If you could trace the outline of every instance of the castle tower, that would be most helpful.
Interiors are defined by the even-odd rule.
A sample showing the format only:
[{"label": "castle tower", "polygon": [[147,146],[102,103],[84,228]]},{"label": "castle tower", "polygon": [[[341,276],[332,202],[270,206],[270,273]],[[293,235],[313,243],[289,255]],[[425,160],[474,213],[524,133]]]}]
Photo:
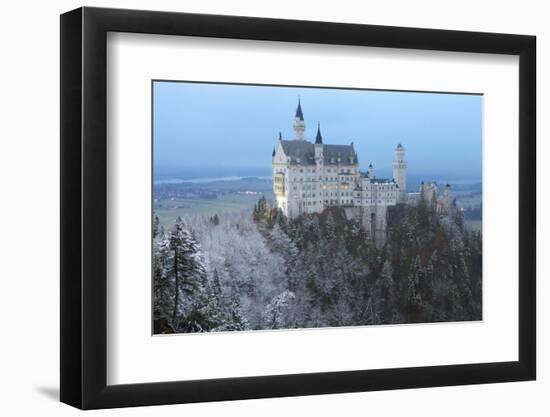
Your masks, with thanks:
[{"label": "castle tower", "polygon": [[369,179],[370,178],[373,179],[374,177],[374,169],[372,163],[370,163],[368,167],[367,175]]},{"label": "castle tower", "polygon": [[316,160],[318,156],[322,156],[323,149],[323,145],[322,136],[320,130],[320,123],[318,123],[318,128],[316,136],[315,145],[315,154]]},{"label": "castle tower", "polygon": [[395,149],[395,158],[392,163],[393,173],[393,178],[396,182],[399,188],[398,195],[398,202],[402,203],[406,202],[407,195],[406,188],[407,166],[409,164],[404,160],[405,152],[405,148],[399,143]]},{"label": "castle tower", "polygon": [[[314,151],[316,167],[317,177],[317,181],[321,184],[323,180],[324,166],[324,147],[321,133],[320,128],[320,123],[318,123],[318,128],[314,145]],[[321,197],[323,193],[322,189],[319,189],[319,194]],[[322,205],[322,200],[320,202]]]},{"label": "castle tower", "polygon": [[296,111],[294,125],[293,125],[295,133],[295,140],[304,140],[304,134],[306,127],[304,120],[303,113],[301,107],[300,99],[299,98],[298,105]]}]

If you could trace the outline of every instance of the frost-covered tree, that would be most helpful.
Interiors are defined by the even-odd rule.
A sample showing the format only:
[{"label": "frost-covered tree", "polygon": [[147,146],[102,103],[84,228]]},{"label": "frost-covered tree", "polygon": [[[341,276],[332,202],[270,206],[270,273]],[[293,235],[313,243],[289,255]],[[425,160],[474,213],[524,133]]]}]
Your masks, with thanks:
[{"label": "frost-covered tree", "polygon": [[164,320],[170,324],[174,331],[198,331],[207,330],[206,322],[200,312],[206,298],[206,273],[200,246],[194,237],[184,226],[182,220],[178,219],[172,230],[165,234],[162,228],[157,228],[157,233],[153,243],[153,315],[155,320]]},{"label": "frost-covered tree", "polygon": [[291,306],[296,297],[294,293],[290,291],[284,291],[284,292],[274,297],[266,307],[263,313],[264,328],[273,329],[292,328]]},{"label": "frost-covered tree", "polygon": [[229,314],[221,330],[228,331],[236,331],[245,330],[249,329],[249,325],[248,321],[242,312],[240,301],[236,293],[234,293],[230,301],[228,310]]},{"label": "frost-covered tree", "polygon": [[206,271],[200,246],[193,236],[191,232],[185,228],[182,219],[178,218],[174,227],[170,235],[170,249],[173,254],[172,274],[174,275],[174,303],[172,317],[172,321],[175,321],[178,316],[184,316],[189,313],[189,309],[194,307],[194,304],[200,304],[200,299],[206,283]]},{"label": "frost-covered tree", "polygon": [[269,245],[272,251],[279,254],[283,258],[285,266],[285,271],[287,278],[287,289],[290,291],[294,291],[299,274],[296,273],[296,265],[299,254],[299,250],[294,242],[283,230],[278,224],[275,224],[269,235]]},{"label": "frost-covered tree", "polygon": [[418,313],[422,308],[422,298],[420,290],[420,282],[422,274],[422,269],[420,257],[417,254],[412,260],[409,272],[407,283],[406,299],[407,303],[407,311],[411,317]]},{"label": "frost-covered tree", "polygon": [[162,319],[167,320],[172,316],[173,310],[173,296],[174,286],[173,277],[170,273],[171,255],[169,240],[166,236],[159,236],[153,242],[153,312],[154,320],[158,320]]},{"label": "frost-covered tree", "polygon": [[[382,248],[373,246],[360,222],[347,219],[343,210],[331,209],[319,214],[306,214],[294,219],[288,219],[278,210],[272,209],[265,198],[260,198],[252,211],[224,212],[216,216],[187,215],[165,234],[160,227],[154,240],[154,320],[176,317],[172,325],[175,331],[229,331],[250,329],[296,328],[477,319],[481,318],[481,235],[472,232],[454,216],[439,216],[433,206],[433,201],[425,201],[424,207],[402,205],[390,208],[388,220],[389,231],[386,243]],[[183,271],[181,264],[190,267],[191,271]]]},{"label": "frost-covered tree", "polygon": [[326,219],[324,227],[325,227],[325,238],[329,240],[333,240],[337,238],[337,233],[335,220],[332,211],[329,211],[327,216]]},{"label": "frost-covered tree", "polygon": [[152,227],[153,240],[155,237],[156,239],[159,234],[161,230],[160,220],[159,219],[155,214]]}]

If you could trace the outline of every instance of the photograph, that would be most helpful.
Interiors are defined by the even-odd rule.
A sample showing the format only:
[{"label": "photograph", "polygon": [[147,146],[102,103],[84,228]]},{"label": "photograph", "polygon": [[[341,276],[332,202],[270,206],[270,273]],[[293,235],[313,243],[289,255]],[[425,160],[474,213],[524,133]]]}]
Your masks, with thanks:
[{"label": "photograph", "polygon": [[239,84],[154,80],[152,111],[153,190],[152,209],[152,326],[154,334],[273,330],[447,322],[482,321],[482,124],[483,94]]}]

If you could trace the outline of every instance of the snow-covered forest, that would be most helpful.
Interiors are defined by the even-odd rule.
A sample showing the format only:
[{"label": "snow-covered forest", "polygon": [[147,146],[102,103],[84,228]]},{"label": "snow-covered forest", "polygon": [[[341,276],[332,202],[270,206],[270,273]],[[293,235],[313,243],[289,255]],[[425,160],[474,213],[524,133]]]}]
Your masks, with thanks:
[{"label": "snow-covered forest", "polygon": [[482,241],[480,232],[473,232],[465,226],[462,212],[455,209],[451,215],[438,215],[434,204],[421,197],[417,205],[400,205],[390,208],[388,219],[389,229],[386,244],[376,248],[358,222],[348,220],[340,209],[327,209],[321,214],[308,215],[289,221],[261,198],[252,211],[221,214],[210,217],[197,215],[180,218],[166,231],[155,218],[154,224],[153,289],[155,333],[171,333],[324,327],[476,320],[482,319]]}]

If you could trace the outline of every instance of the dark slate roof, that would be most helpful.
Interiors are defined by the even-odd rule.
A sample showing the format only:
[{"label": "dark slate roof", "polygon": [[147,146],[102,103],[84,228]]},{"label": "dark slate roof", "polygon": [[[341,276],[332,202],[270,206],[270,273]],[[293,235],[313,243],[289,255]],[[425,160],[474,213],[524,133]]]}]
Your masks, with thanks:
[{"label": "dark slate roof", "polygon": [[303,113],[301,108],[301,104],[299,99],[298,106],[296,111],[296,115],[295,117],[302,121],[304,120]]},{"label": "dark slate roof", "polygon": [[318,130],[317,132],[315,144],[322,144],[322,136],[320,130],[320,122],[318,125]]},{"label": "dark slate roof", "polygon": [[371,183],[395,183],[395,181],[394,179],[382,178],[376,178],[378,177],[371,178],[367,175],[369,174],[365,172],[360,172],[360,177],[363,178],[367,178],[369,179]]},{"label": "dark slate roof", "polygon": [[308,141],[302,140],[281,140],[282,147],[286,156],[291,158],[291,163],[293,164],[297,163],[298,158],[300,160],[300,164],[309,165],[315,165],[314,152],[314,145]]},{"label": "dark slate roof", "polygon": [[323,149],[324,159],[324,164],[338,164],[338,157],[342,163],[346,164],[350,164],[350,158],[353,158],[353,164],[357,164],[358,162],[356,153],[354,149],[353,145],[324,145]]},{"label": "dark slate roof", "polygon": [[[314,144],[308,141],[302,140],[281,140],[281,142],[285,155],[291,158],[291,163],[294,164],[298,163],[296,159],[300,159],[299,164],[308,165],[315,165],[315,157]],[[329,145],[323,144],[324,165],[336,165],[339,163],[343,165],[347,165],[351,163],[356,164],[358,163],[357,157],[353,145]],[[353,162],[350,162],[350,158],[353,158]]]}]

